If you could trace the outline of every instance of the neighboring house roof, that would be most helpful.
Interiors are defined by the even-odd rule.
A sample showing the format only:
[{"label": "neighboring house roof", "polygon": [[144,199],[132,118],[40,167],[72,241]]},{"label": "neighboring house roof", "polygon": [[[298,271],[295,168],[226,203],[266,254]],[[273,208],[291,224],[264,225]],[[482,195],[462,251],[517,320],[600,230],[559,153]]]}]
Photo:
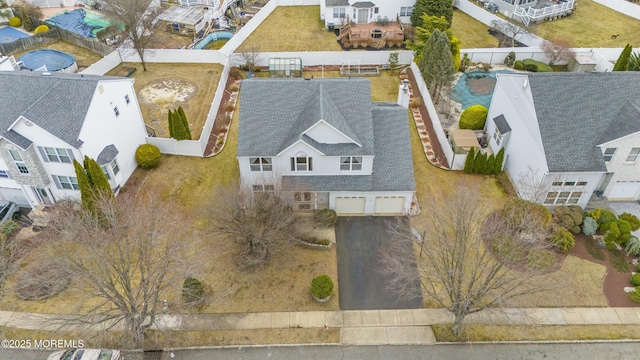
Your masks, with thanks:
[{"label": "neighboring house roof", "polygon": [[108,164],[115,159],[119,152],[115,145],[111,144],[111,145],[106,146],[98,155],[96,160],[99,165],[103,165]]},{"label": "neighboring house roof", "polygon": [[603,143],[640,131],[640,85],[640,72],[615,72],[611,73],[541,73],[529,74],[529,82],[548,167],[550,172],[591,171],[607,171],[602,152],[597,146]]},{"label": "neighboring house roof", "polygon": [[507,121],[505,117],[501,114],[493,119],[496,126],[501,134],[503,135],[511,131],[512,130]]},{"label": "neighboring house roof", "polygon": [[42,72],[19,71],[0,72],[0,136],[20,146],[30,146],[30,140],[24,138],[18,139],[18,134],[7,130],[18,118],[22,116],[62,140],[75,147],[79,146],[78,137],[94,94],[97,83],[107,77],[72,74],[54,73],[45,76]]},{"label": "neighboring house roof", "polygon": [[[327,155],[338,154],[345,155],[373,155],[373,135],[370,90],[370,82],[366,79],[334,79],[251,79],[243,81],[240,109],[238,156],[275,156],[292,145],[301,140]],[[303,133],[322,119],[361,146],[353,144],[319,144]]]},{"label": "neighboring house roof", "polygon": [[302,189],[312,191],[414,191],[415,187],[412,154],[406,108],[392,103],[373,103],[370,107],[372,115],[375,149],[372,175],[294,176],[283,176],[283,190],[289,190]]},{"label": "neighboring house roof", "polygon": [[356,8],[370,8],[375,7],[375,4],[371,2],[357,2],[350,5]]},{"label": "neighboring house roof", "polygon": [[326,0],[326,6],[349,6],[349,1],[347,0]]}]

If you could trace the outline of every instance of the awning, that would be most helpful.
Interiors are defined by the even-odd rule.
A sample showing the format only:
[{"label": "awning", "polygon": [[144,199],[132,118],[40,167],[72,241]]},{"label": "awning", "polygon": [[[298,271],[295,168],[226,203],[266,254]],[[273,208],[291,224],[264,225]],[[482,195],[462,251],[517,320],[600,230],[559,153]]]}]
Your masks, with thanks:
[{"label": "awning", "polygon": [[480,148],[480,145],[475,134],[473,130],[467,130],[456,129],[448,131],[452,140],[453,145],[463,149],[463,150],[468,151],[473,147]]}]

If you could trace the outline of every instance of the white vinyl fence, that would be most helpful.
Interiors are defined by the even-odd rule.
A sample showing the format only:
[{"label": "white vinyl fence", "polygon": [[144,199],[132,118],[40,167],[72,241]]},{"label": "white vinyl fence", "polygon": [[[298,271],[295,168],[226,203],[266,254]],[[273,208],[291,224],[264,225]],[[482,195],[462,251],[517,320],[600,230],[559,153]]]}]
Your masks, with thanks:
[{"label": "white vinyl fence", "polygon": [[636,19],[640,19],[640,5],[631,2],[626,0],[594,0],[598,3],[607,7]]},{"label": "white vinyl fence", "polygon": [[107,73],[117,66],[122,62],[122,58],[120,56],[120,52],[117,48],[116,50],[104,57],[100,60],[81,72],[82,74],[93,75],[103,75]]},{"label": "white vinyl fence", "polygon": [[[255,65],[268,67],[270,58],[302,58],[302,66],[338,66],[342,65],[354,67],[361,65],[368,65],[383,66],[388,64],[389,55],[394,52],[399,52],[399,65],[407,65],[411,63],[413,59],[413,55],[411,51],[403,50],[399,51],[352,51],[346,52],[342,51],[324,52],[270,52],[260,53]],[[241,54],[233,54],[231,57],[231,66],[239,66],[245,64],[246,61]]]}]

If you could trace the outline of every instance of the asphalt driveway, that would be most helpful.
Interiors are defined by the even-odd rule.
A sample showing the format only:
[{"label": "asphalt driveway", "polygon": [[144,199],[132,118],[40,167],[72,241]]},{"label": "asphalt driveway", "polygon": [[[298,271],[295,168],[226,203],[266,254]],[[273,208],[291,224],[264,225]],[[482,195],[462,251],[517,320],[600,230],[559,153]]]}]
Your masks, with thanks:
[{"label": "asphalt driveway", "polygon": [[[397,218],[391,217],[339,217],[336,226],[336,234],[339,287],[339,302],[341,310],[401,309],[422,308],[422,298],[404,299],[384,289],[386,276],[380,271],[381,267],[379,255],[380,248],[388,251],[387,244],[391,241],[386,231],[388,226]],[[406,246],[411,246],[410,240],[406,240]],[[420,286],[416,280],[416,287]],[[410,262],[415,259],[406,259]]]}]

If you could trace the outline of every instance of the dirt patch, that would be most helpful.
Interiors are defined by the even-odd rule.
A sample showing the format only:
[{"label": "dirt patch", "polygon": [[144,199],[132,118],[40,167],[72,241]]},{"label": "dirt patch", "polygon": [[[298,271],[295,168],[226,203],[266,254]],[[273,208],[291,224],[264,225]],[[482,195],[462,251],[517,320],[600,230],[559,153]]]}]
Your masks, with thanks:
[{"label": "dirt patch", "polygon": [[150,83],[140,90],[140,100],[147,103],[153,103],[158,104],[169,103],[184,102],[192,98],[196,95],[198,90],[197,85],[186,80],[173,78],[168,78],[164,79],[160,79]]}]

